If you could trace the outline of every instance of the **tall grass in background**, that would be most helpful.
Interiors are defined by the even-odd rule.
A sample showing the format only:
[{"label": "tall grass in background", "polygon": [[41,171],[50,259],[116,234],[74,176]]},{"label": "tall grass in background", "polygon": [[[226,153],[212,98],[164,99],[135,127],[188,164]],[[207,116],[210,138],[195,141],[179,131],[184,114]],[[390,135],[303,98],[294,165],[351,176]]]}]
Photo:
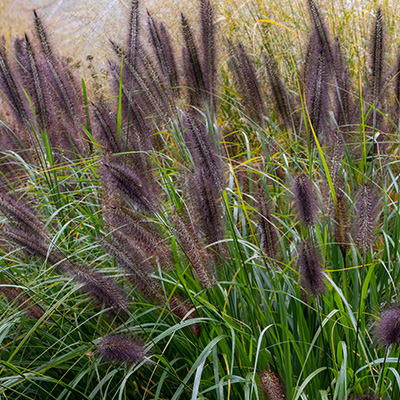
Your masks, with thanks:
[{"label": "tall grass in background", "polygon": [[40,15],[34,12],[35,34],[16,39],[11,46],[0,46],[0,84],[4,108],[1,130],[1,254],[0,395],[6,399],[336,399],[398,399],[400,395],[400,307],[398,302],[400,226],[397,159],[400,86],[398,57],[393,57],[395,28],[388,7],[367,9],[368,23],[350,30],[343,21],[353,18],[343,5],[321,8],[312,0],[282,10],[276,5],[253,2],[243,15],[224,3],[217,12],[207,0],[201,0],[196,23],[182,14],[179,46],[170,36],[165,25],[143,11],[138,1],[132,0],[125,43],[110,42],[110,71],[112,90],[95,98],[84,81],[79,81],[50,43]]}]

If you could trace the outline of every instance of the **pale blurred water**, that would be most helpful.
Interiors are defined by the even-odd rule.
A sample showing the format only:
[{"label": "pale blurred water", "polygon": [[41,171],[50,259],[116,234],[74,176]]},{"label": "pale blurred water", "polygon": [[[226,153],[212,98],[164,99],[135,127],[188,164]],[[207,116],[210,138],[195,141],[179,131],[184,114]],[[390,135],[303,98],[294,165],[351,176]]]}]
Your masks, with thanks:
[{"label": "pale blurred water", "polygon": [[[125,40],[130,0],[0,0],[0,33],[9,40],[32,30],[32,10],[36,9],[43,20],[53,43],[63,55],[70,56],[77,60],[84,61],[89,54],[94,57],[93,62],[97,69],[103,67],[107,59],[113,56],[108,42],[110,38],[119,42]],[[155,0],[141,0],[142,15],[148,9],[151,14],[164,21],[173,30],[177,28],[179,21],[179,10],[189,14],[197,13],[198,2],[194,0],[167,0],[162,2]]]}]

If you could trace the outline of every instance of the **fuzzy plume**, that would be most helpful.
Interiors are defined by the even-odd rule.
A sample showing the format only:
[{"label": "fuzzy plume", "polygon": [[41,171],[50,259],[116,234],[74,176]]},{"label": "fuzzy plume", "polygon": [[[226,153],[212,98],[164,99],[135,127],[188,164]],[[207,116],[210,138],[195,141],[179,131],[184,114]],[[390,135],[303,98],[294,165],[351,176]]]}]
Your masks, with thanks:
[{"label": "fuzzy plume", "polygon": [[43,238],[34,236],[30,233],[26,233],[25,231],[19,229],[11,228],[5,228],[2,232],[5,237],[20,246],[24,247],[28,251],[40,257],[46,258],[48,262],[52,264],[60,264],[64,258],[56,249],[50,250],[49,246]]},{"label": "fuzzy plume", "polygon": [[312,143],[314,140],[314,136],[311,130],[312,129],[319,140],[323,135],[327,133],[328,114],[329,106],[329,84],[326,59],[323,51],[314,54],[314,58],[310,62],[310,68],[308,80],[306,84],[306,106],[308,111],[307,124],[310,123],[309,133]]},{"label": "fuzzy plume", "polygon": [[95,120],[97,123],[97,129],[95,130],[95,134],[103,148],[111,153],[117,153],[121,152],[121,147],[115,133],[117,132],[117,116],[107,108],[106,104],[102,102],[96,104],[92,103],[93,109],[93,113]]},{"label": "fuzzy plume", "polygon": [[168,118],[170,112],[174,110],[174,103],[168,95],[167,87],[166,86],[165,81],[153,61],[149,54],[142,47],[139,52],[140,60],[141,74],[147,78],[149,88],[153,91],[154,95],[158,101],[160,109],[155,111],[163,117]]},{"label": "fuzzy plume", "polygon": [[66,270],[76,282],[82,284],[81,290],[89,294],[90,297],[98,304],[112,310],[114,315],[121,314],[125,314],[128,309],[128,304],[126,298],[126,296],[111,280],[86,266],[77,266],[71,264]]},{"label": "fuzzy plume", "polygon": [[315,31],[317,33],[319,41],[322,47],[322,50],[329,66],[329,67],[333,69],[334,63],[334,59],[331,41],[329,35],[328,30],[325,25],[323,18],[319,9],[315,1],[316,0],[308,0],[309,10]]},{"label": "fuzzy plume", "polygon": [[275,227],[272,221],[272,216],[269,203],[267,198],[263,192],[261,184],[257,191],[256,199],[257,201],[258,220],[258,224],[261,234],[261,243],[262,249],[267,256],[269,258],[273,260],[277,258],[277,252],[278,238],[275,229]]},{"label": "fuzzy plume", "polygon": [[140,30],[139,7],[139,0],[131,0],[131,6],[129,18],[129,29],[127,42],[127,46],[128,52],[127,56],[130,62],[135,65],[138,52],[140,46],[139,35]]},{"label": "fuzzy plume", "polygon": [[6,101],[10,108],[16,121],[29,129],[29,121],[26,108],[25,109],[24,103],[16,83],[14,75],[10,67],[6,52],[5,43],[5,39],[3,38],[0,44],[0,87],[2,92],[6,99]]},{"label": "fuzzy plume", "polygon": [[351,134],[352,128],[356,120],[357,112],[351,92],[351,84],[348,70],[344,69],[338,79],[338,87],[335,98],[336,102],[335,107],[335,119],[342,132],[346,133],[345,138],[346,142],[349,141],[349,135]]},{"label": "fuzzy plume", "polygon": [[313,60],[316,53],[320,53],[321,49],[321,45],[319,39],[318,34],[315,29],[313,29],[308,39],[306,50],[304,56],[302,70],[302,87],[304,92],[304,87],[306,87],[308,82],[310,78],[310,74],[311,66]]},{"label": "fuzzy plume", "polygon": [[145,360],[146,354],[145,350],[141,342],[136,339],[134,340],[122,335],[111,335],[102,338],[98,343],[96,351],[99,355],[108,361],[131,364],[137,363]]},{"label": "fuzzy plume", "polygon": [[145,120],[142,125],[136,124],[132,126],[122,136],[123,151],[132,152],[124,157],[135,167],[135,172],[139,174],[142,179],[146,181],[149,187],[151,186],[152,190],[156,191],[154,181],[154,177],[152,173],[153,166],[149,155],[151,152],[152,146],[149,138],[150,134],[150,128],[147,122]]},{"label": "fuzzy plume", "polygon": [[35,51],[27,34],[25,34],[25,39],[16,39],[14,42],[15,55],[19,65],[18,72],[24,88],[27,92],[33,104],[37,118],[38,125],[40,129],[45,129],[49,127],[49,119],[47,101],[44,89],[44,78]]},{"label": "fuzzy plume", "polygon": [[212,179],[206,170],[202,167],[198,167],[189,182],[189,196],[190,202],[195,212],[196,217],[200,224],[201,229],[208,244],[210,244],[222,240],[224,236],[222,224],[222,213],[220,205],[218,201],[218,193]]},{"label": "fuzzy plume", "polygon": [[102,180],[107,199],[109,202],[114,203],[118,200],[118,193],[122,193],[139,208],[149,212],[154,212],[157,208],[157,203],[140,177],[127,166],[110,159],[103,161],[102,168]]},{"label": "fuzzy plume", "polygon": [[271,87],[273,96],[277,110],[285,125],[288,129],[292,126],[291,119],[291,103],[289,98],[288,93],[282,81],[277,72],[277,68],[275,64],[271,58],[267,54],[264,57],[267,73]]},{"label": "fuzzy plume", "polygon": [[101,241],[102,245],[108,253],[115,259],[119,266],[125,270],[128,274],[126,279],[138,288],[146,297],[154,300],[161,304],[165,299],[162,289],[158,282],[150,275],[151,271],[151,268],[147,268],[147,266],[143,264],[138,264],[132,253],[127,252],[123,244],[112,238],[108,238]]},{"label": "fuzzy plume", "polygon": [[371,51],[370,57],[371,75],[371,87],[372,101],[377,101],[383,87],[383,65],[384,43],[383,15],[381,8],[378,8],[376,14],[372,38]]},{"label": "fuzzy plume", "polygon": [[36,11],[37,10],[33,10],[34,17],[34,21],[36,33],[44,54],[50,61],[54,63],[55,62],[55,58],[51,47],[48,39],[46,31],[41,20]]},{"label": "fuzzy plume", "polygon": [[114,240],[120,244],[118,245],[123,246],[125,252],[130,254],[132,260],[135,260],[136,267],[147,273],[151,273],[155,269],[156,263],[156,256],[153,252],[148,253],[143,247],[143,244],[138,241],[135,236],[131,236],[126,234],[120,230],[116,230],[111,232],[111,234]]},{"label": "fuzzy plume", "polygon": [[201,32],[202,52],[202,61],[205,87],[210,100],[215,93],[216,71],[217,73],[216,64],[216,55],[215,32],[214,11],[209,0],[201,0],[200,5]]},{"label": "fuzzy plume", "polygon": [[194,108],[201,107],[201,97],[196,89],[197,85],[196,83],[195,74],[188,50],[186,47],[182,47],[182,55],[183,73],[184,79],[183,84],[187,87],[187,91],[188,103]]},{"label": "fuzzy plume", "polygon": [[382,10],[378,8],[375,19],[371,41],[371,45],[369,67],[370,71],[369,76],[369,86],[367,89],[367,99],[371,106],[372,110],[367,108],[367,114],[365,122],[365,125],[371,127],[369,135],[373,137],[374,147],[373,151],[376,152],[378,146],[380,141],[384,140],[384,136],[381,132],[378,138],[376,138],[376,131],[385,131],[386,129],[385,123],[386,121],[380,111],[383,110],[386,103],[383,95],[388,85],[384,77],[384,36],[383,15]]},{"label": "fuzzy plume", "polygon": [[167,80],[169,88],[177,87],[178,83],[178,77],[175,59],[169,34],[164,24],[158,24],[150,14],[148,14],[148,23],[151,43],[157,59],[160,68],[163,75]]},{"label": "fuzzy plume", "polygon": [[200,282],[204,288],[210,288],[214,282],[213,275],[210,266],[210,260],[206,250],[202,244],[198,235],[192,224],[179,215],[176,214],[171,217],[183,250],[190,261],[198,277]]},{"label": "fuzzy plume", "polygon": [[179,84],[178,68],[177,67],[173,48],[171,43],[171,39],[168,31],[162,22],[159,27],[161,45],[164,51],[165,57],[165,62],[166,68],[168,75],[168,80],[170,87],[177,87]]},{"label": "fuzzy plume", "polygon": [[[306,106],[308,110],[309,122],[307,117],[306,124],[310,123],[318,139],[324,134],[326,135],[328,130],[329,116],[330,86],[330,80],[333,75],[336,83],[338,73],[335,68],[335,59],[332,46],[327,29],[323,20],[321,13],[314,0],[308,0],[308,4],[313,26],[313,30],[308,43],[304,69],[305,99]],[[314,138],[309,126],[309,132],[312,143]]]},{"label": "fuzzy plume", "polygon": [[[159,304],[165,304],[166,299],[162,288],[156,279],[151,276],[149,271],[145,270],[142,265],[137,264],[137,260],[133,257],[131,253],[128,253],[122,243],[112,238],[102,239],[102,244],[105,249],[128,274],[126,277],[128,281],[134,285],[148,298],[153,300]],[[194,318],[193,313],[184,300],[183,300],[175,295],[170,298],[170,305],[172,312],[180,318]],[[196,324],[190,327],[196,335],[199,333],[199,329]],[[189,317],[186,315],[190,312],[191,313]]]},{"label": "fuzzy plume", "polygon": [[158,23],[154,19],[148,11],[148,26],[150,41],[153,47],[154,52],[157,58],[162,74],[166,77],[168,77],[168,69],[166,57],[163,46],[162,46]]},{"label": "fuzzy plume", "polygon": [[296,207],[299,213],[301,221],[306,225],[309,226],[313,225],[315,221],[317,209],[313,191],[312,184],[306,175],[302,174],[296,176],[293,180],[292,188]]},{"label": "fuzzy plume", "polygon": [[388,347],[392,345],[400,346],[400,304],[395,304],[390,307],[386,310],[381,313],[380,319],[377,326],[377,335],[380,342],[383,346]]},{"label": "fuzzy plume", "polygon": [[193,90],[197,93],[197,98],[203,98],[205,91],[205,85],[202,67],[201,66],[198,51],[192,31],[191,27],[188,20],[185,15],[181,13],[181,22],[182,32],[185,44],[184,61],[187,65],[185,69],[186,79],[188,83],[194,85],[188,89]]},{"label": "fuzzy plume", "polygon": [[117,154],[115,153],[130,152],[130,154],[125,154],[121,159],[129,160],[131,164],[135,165],[135,171],[147,180],[151,180],[151,163],[148,154],[151,149],[151,145],[149,137],[151,134],[150,125],[142,116],[136,106],[132,103],[129,112],[129,120],[124,123],[120,138],[117,137],[117,115],[108,108],[104,101],[93,104],[93,119],[96,123],[94,133],[95,136],[103,147],[106,153]]},{"label": "fuzzy plume", "polygon": [[[123,52],[122,48],[112,41],[110,41],[112,47],[117,56],[123,59],[123,62],[128,71],[132,89],[125,88],[125,91],[129,101],[132,96],[132,91],[133,89],[141,95],[136,96],[132,104],[133,108],[139,107],[146,116],[160,116],[166,118],[169,116],[169,111],[168,107],[165,103],[165,97],[162,89],[158,88],[161,84],[158,76],[151,62],[142,48],[140,52],[140,59],[142,68],[139,68],[138,63],[134,64],[131,61]],[[148,80],[152,80],[155,85],[152,85]],[[117,75],[118,81],[120,79]]]},{"label": "fuzzy plume", "polygon": [[53,96],[59,103],[66,115],[73,121],[76,128],[80,130],[78,119],[79,119],[79,107],[76,100],[80,98],[74,87],[74,82],[71,81],[72,77],[65,64],[66,63],[61,62],[55,57],[48,40],[47,35],[42,22],[36,11],[34,9],[34,19],[36,30],[36,34],[41,46],[49,73],[47,77],[48,81],[47,84],[53,85]]},{"label": "fuzzy plume", "polygon": [[283,400],[286,398],[285,395],[284,390],[281,383],[279,379],[273,371],[264,370],[260,376],[261,384],[266,396],[266,400]]},{"label": "fuzzy plume", "polygon": [[127,207],[123,207],[115,209],[106,206],[103,212],[103,217],[112,236],[116,239],[124,243],[126,250],[132,253],[136,259],[137,264],[142,263],[146,265],[155,265],[157,260],[163,268],[168,269],[173,266],[173,259],[171,251],[163,238],[152,223],[135,213]]},{"label": "fuzzy plume", "polygon": [[220,190],[223,184],[223,174],[221,161],[211,143],[210,137],[208,133],[206,124],[197,117],[190,113],[183,113],[183,126],[185,130],[184,135],[185,141],[191,153],[196,167],[201,166],[211,178],[216,187]]},{"label": "fuzzy plume", "polygon": [[230,63],[233,70],[234,76],[240,90],[240,93],[243,99],[244,105],[252,119],[254,119],[258,124],[263,124],[263,118],[265,111],[261,93],[261,88],[260,83],[256,77],[256,73],[248,55],[244,49],[243,45],[240,42],[236,47],[230,42],[228,42],[230,57]]},{"label": "fuzzy plume", "polygon": [[49,42],[42,22],[35,10],[34,13],[34,19],[36,31],[36,36],[40,44],[41,54],[43,61],[37,68],[44,79],[37,80],[37,84],[42,86],[41,92],[44,94],[44,99],[47,103],[47,111],[51,119],[48,123],[49,133],[53,145],[63,149],[67,149],[70,153],[69,157],[73,158],[75,153],[85,155],[87,147],[82,137],[82,127],[84,119],[83,113],[84,107],[83,95],[80,88],[64,60],[56,58]]},{"label": "fuzzy plume", "polygon": [[18,201],[13,197],[6,194],[0,193],[0,209],[7,217],[12,219],[16,224],[29,233],[42,238],[42,239],[46,239],[47,231],[44,225],[38,218],[34,210],[27,204],[22,201]]},{"label": "fuzzy plume", "polygon": [[314,245],[307,241],[303,241],[299,253],[299,259],[300,273],[302,277],[302,287],[309,293],[316,297],[323,293],[325,289],[325,286],[322,275],[322,269],[320,264],[318,255]]},{"label": "fuzzy plume", "polygon": [[15,287],[3,282],[0,282],[0,292],[3,293],[9,302],[15,301],[21,309],[23,309],[26,314],[30,317],[34,319],[40,319],[44,314],[43,310],[28,296],[25,294],[21,288]]},{"label": "fuzzy plume", "polygon": [[358,192],[355,203],[357,219],[355,225],[355,239],[356,243],[361,249],[366,250],[373,245],[375,238],[374,232],[376,224],[376,219],[379,203],[379,197],[377,191],[373,188],[367,185],[363,185]]}]

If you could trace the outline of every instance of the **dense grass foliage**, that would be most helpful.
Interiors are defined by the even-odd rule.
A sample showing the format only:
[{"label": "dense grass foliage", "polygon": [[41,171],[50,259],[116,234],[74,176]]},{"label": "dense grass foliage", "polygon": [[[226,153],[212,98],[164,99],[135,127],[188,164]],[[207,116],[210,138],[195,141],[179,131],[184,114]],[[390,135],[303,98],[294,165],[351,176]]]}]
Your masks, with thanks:
[{"label": "dense grass foliage", "polygon": [[[0,84],[3,106],[0,170],[1,249],[0,292],[0,397],[6,399],[192,399],[345,400],[398,399],[400,395],[400,307],[398,303],[400,214],[398,150],[400,107],[400,61],[394,63],[385,8],[371,11],[370,33],[362,32],[364,61],[355,67],[349,42],[333,35],[322,9],[312,0],[298,9],[296,28],[306,38],[303,51],[290,51],[293,29],[283,24],[294,20],[282,11],[282,23],[268,18],[262,3],[252,5],[251,14],[270,27],[239,35],[243,27],[226,28],[227,36],[219,37],[214,9],[209,0],[200,0],[197,24],[181,14],[181,50],[162,23],[144,13],[138,0],[132,0],[125,43],[110,42],[111,93],[95,97],[72,72],[50,43],[40,15],[34,12],[35,35],[16,39],[12,46],[0,46]],[[271,26],[281,26],[285,33],[273,36]],[[229,24],[229,9],[223,9]]]}]

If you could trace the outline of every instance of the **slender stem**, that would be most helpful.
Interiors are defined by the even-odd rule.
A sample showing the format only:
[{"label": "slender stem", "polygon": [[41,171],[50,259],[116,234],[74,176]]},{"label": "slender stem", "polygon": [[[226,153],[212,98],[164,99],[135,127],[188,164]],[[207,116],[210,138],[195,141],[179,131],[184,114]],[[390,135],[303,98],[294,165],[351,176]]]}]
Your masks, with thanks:
[{"label": "slender stem", "polygon": [[357,318],[356,339],[354,357],[354,366],[353,370],[354,372],[352,378],[351,384],[353,384],[355,378],[355,374],[357,369],[357,360],[358,346],[358,342],[360,330],[360,323],[361,317],[360,319],[361,311],[361,303],[362,283],[364,279],[364,271],[366,258],[366,254],[364,251],[362,265],[360,273],[361,277],[360,278],[361,282],[360,286],[358,304]]},{"label": "slender stem", "polygon": [[390,348],[389,346],[386,350],[383,365],[380,373],[378,382],[379,386],[379,389],[377,394],[380,398],[381,397],[384,378],[384,376],[385,368],[389,352]]},{"label": "slender stem", "polygon": [[[400,383],[398,382],[397,386],[394,387],[393,394],[393,399],[399,398],[400,388]],[[400,354],[398,355],[398,359],[397,361],[395,370],[399,372],[400,364]]]}]

